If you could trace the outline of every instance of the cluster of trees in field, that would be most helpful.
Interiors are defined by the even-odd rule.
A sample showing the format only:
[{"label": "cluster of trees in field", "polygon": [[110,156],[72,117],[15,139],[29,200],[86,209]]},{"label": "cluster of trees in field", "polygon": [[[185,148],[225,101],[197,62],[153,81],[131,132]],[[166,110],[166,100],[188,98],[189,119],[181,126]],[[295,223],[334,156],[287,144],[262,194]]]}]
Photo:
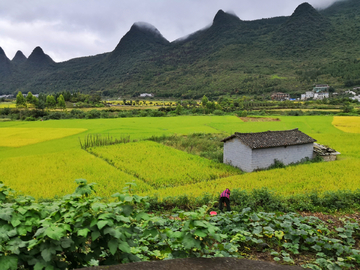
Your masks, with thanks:
[{"label": "cluster of trees in field", "polygon": [[[221,97],[216,100],[210,100],[204,95],[200,102],[193,100],[184,100],[173,102],[164,102],[159,109],[143,109],[119,110],[113,107],[105,108],[101,110],[93,109],[89,111],[85,111],[78,109],[72,109],[69,111],[53,111],[48,109],[59,108],[64,108],[58,104],[64,104],[63,100],[66,99],[73,102],[88,99],[92,96],[78,93],[70,95],[65,92],[65,96],[60,93],[56,97],[51,95],[40,95],[38,99],[30,93],[24,98],[20,91],[17,97],[17,106],[21,108],[14,109],[10,108],[6,108],[0,109],[0,118],[9,118],[13,120],[21,120],[34,121],[38,119],[46,120],[51,119],[84,119],[107,118],[148,117],[160,117],[182,115],[193,115],[212,114],[216,115],[231,114],[235,114],[239,116],[276,114],[291,115],[306,115],[329,114],[344,113],[348,114],[359,115],[358,102],[347,97],[338,97],[329,99],[317,100],[312,100],[303,102],[283,101],[266,101],[261,98],[237,97],[238,98],[225,97]],[[31,110],[23,110],[21,107],[28,106],[28,104],[34,104],[35,109]],[[133,105],[140,104],[126,99],[125,104]],[[275,111],[282,109],[291,109],[291,111]],[[338,111],[324,111],[324,109],[330,110],[332,109]],[[301,110],[308,109],[307,113]],[[40,103],[45,106],[39,106]]]},{"label": "cluster of trees in field", "polygon": [[98,94],[84,94],[77,92],[72,93],[68,91],[65,91],[53,94],[48,95],[41,93],[37,97],[30,92],[25,96],[24,96],[20,90],[16,96],[16,108],[27,108],[29,105],[38,109],[42,110],[46,108],[52,109],[56,108],[65,109],[66,107],[66,102],[77,103],[78,107],[96,106],[97,105],[102,104],[101,100],[101,96]]}]

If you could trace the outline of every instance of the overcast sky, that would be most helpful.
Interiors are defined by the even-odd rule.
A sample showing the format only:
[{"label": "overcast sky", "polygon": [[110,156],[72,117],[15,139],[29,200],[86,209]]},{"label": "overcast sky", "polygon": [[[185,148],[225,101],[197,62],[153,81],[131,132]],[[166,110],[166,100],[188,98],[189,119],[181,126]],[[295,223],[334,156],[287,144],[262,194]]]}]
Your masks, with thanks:
[{"label": "overcast sky", "polygon": [[[0,46],[5,52],[8,58],[12,59],[17,50],[21,50],[27,58],[36,46],[40,46],[54,61],[59,62],[73,58],[98,54],[112,51],[121,39],[135,22],[147,22],[156,27],[167,40],[171,41],[186,36],[211,24],[216,13],[219,9],[234,13],[242,20],[251,20],[281,16],[290,16],[299,4],[305,2],[301,0],[169,0],[0,0]],[[325,8],[337,0],[307,0],[314,8]]]}]

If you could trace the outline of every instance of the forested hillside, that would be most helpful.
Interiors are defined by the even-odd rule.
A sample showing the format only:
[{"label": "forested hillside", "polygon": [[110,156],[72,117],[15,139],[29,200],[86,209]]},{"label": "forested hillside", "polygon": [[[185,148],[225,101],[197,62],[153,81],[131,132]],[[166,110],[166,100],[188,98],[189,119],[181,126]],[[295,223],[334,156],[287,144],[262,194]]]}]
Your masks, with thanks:
[{"label": "forested hillside", "polygon": [[226,13],[221,10],[215,15],[212,25],[185,38],[171,42],[167,41],[155,27],[144,23],[135,23],[113,51],[95,56],[72,59],[66,62],[56,63],[39,47],[35,48],[31,55],[27,58],[19,51],[11,61],[6,54],[0,47],[0,93],[17,93],[17,91],[37,93],[41,92],[48,93],[63,91],[97,92],[104,96],[137,96],[142,92],[154,93],[156,97],[198,98],[206,94],[209,98],[227,94],[267,96],[272,92],[279,91],[290,93],[296,97],[317,83],[329,84],[335,88],[342,88],[360,85],[360,1],[356,0],[338,1],[325,10],[317,10],[307,3],[301,4],[289,17],[280,17],[250,21],[244,21],[234,15]]}]

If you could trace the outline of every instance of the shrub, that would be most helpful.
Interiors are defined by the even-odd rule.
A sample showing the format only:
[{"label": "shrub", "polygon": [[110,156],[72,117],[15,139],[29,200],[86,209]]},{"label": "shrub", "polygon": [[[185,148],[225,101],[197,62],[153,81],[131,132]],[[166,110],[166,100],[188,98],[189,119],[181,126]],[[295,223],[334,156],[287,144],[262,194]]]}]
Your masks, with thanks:
[{"label": "shrub", "polygon": [[26,116],[25,121],[36,121],[36,119],[32,116],[28,117],[27,118]]},{"label": "shrub", "polygon": [[214,110],[213,113],[215,115],[224,115],[224,112],[220,110]]},{"label": "shrub", "polygon": [[97,110],[95,109],[94,109],[90,111],[86,114],[86,118],[91,119],[100,118],[101,113]]}]

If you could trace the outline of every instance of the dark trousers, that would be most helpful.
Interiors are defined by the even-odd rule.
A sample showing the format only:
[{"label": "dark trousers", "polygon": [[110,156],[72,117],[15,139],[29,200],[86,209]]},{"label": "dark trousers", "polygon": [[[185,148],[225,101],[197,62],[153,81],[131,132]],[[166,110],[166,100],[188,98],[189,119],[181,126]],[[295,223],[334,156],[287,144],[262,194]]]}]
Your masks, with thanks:
[{"label": "dark trousers", "polygon": [[230,204],[230,200],[226,197],[220,197],[219,202],[219,207],[220,211],[223,211],[223,204],[226,203],[226,207],[227,209],[225,210],[230,211],[231,211]]}]

